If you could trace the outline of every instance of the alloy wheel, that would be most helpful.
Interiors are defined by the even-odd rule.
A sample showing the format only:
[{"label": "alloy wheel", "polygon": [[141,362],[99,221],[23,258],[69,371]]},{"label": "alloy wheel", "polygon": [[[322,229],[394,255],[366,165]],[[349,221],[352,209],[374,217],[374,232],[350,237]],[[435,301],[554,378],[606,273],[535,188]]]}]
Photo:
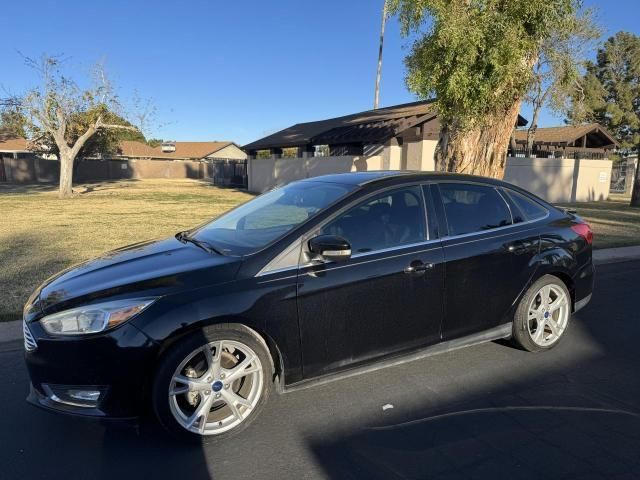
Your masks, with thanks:
[{"label": "alloy wheel", "polygon": [[528,332],[533,342],[540,347],[548,347],[554,344],[561,337],[567,326],[570,313],[570,305],[568,296],[564,290],[557,285],[549,284],[542,287],[535,295],[530,303],[528,311]]},{"label": "alloy wheel", "polygon": [[261,395],[264,379],[263,369],[258,356],[252,349],[243,343],[233,340],[222,340],[212,342],[191,352],[178,366],[171,379],[168,392],[170,409],[177,422],[186,430],[201,435],[214,435],[229,431],[244,421],[256,407]]}]

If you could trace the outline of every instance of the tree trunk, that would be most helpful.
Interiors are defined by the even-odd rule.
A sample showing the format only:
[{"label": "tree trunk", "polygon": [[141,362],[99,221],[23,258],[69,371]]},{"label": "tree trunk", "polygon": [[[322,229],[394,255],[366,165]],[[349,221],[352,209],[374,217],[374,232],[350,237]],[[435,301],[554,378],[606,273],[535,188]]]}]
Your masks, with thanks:
[{"label": "tree trunk", "polygon": [[503,178],[506,155],[511,136],[517,121],[520,104],[519,100],[506,112],[496,114],[485,122],[485,126],[462,130],[455,123],[442,128],[436,155],[436,170],[477,175],[498,178]]},{"label": "tree trunk", "polygon": [[640,145],[638,149],[639,155],[638,162],[635,171],[634,179],[633,183],[631,200],[630,205],[632,207],[640,207]]},{"label": "tree trunk", "polygon": [[73,168],[74,158],[71,151],[60,151],[60,171],[59,194],[60,198],[70,197],[72,194]]}]

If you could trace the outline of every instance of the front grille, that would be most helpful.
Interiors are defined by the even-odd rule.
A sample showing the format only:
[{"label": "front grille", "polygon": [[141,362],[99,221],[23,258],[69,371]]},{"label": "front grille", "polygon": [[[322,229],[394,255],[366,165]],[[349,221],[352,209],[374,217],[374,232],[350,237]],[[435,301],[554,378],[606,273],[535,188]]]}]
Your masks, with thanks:
[{"label": "front grille", "polygon": [[37,343],[30,330],[26,322],[23,319],[23,328],[24,344],[25,350],[29,352],[37,350]]}]

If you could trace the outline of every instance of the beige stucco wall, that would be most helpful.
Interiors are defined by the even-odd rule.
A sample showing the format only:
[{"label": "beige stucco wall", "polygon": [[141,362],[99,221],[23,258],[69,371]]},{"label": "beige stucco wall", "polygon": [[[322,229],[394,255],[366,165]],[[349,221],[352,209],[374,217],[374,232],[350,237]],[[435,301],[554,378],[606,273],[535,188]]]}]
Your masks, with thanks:
[{"label": "beige stucco wall", "polygon": [[403,166],[406,166],[406,170],[421,170],[422,166],[422,141],[413,141],[408,143],[403,146],[404,149],[403,154]]},{"label": "beige stucco wall", "polygon": [[384,152],[388,157],[389,161],[388,166],[389,164],[388,170],[401,170],[402,150],[402,146],[400,146],[395,138],[393,138],[386,143]]},{"label": "beige stucco wall", "polygon": [[556,158],[550,159],[510,157],[506,162],[504,180],[519,186],[553,203],[583,201],[603,200],[608,198],[609,193],[612,162],[608,160],[580,160]]},{"label": "beige stucco wall", "polygon": [[424,171],[435,171],[435,152],[437,144],[437,140],[424,140],[421,142],[422,146],[421,153],[422,157],[421,170]]},{"label": "beige stucco wall", "polygon": [[609,196],[610,191],[612,160],[575,160],[579,165],[578,169],[579,171],[576,189],[576,201],[606,200]]},{"label": "beige stucco wall", "polygon": [[224,148],[207,157],[208,158],[215,158],[234,159],[243,160],[247,158],[247,154],[235,145],[231,144]]}]

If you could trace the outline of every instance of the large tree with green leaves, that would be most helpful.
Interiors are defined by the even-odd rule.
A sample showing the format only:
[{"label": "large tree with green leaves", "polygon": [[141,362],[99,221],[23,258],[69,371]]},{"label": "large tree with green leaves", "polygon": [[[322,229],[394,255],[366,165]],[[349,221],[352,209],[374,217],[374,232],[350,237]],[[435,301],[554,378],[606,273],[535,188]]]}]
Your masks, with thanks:
[{"label": "large tree with green leaves", "polygon": [[405,35],[418,34],[406,59],[408,88],[422,98],[437,98],[437,107],[442,127],[436,157],[436,169],[498,177],[502,177],[508,143],[517,120],[521,102],[531,84],[533,67],[540,55],[542,45],[554,32],[565,28],[567,20],[572,19],[582,6],[579,0],[390,0],[390,12],[398,14]]},{"label": "large tree with green leaves", "polygon": [[[24,122],[22,127],[26,136],[35,147],[50,154],[55,154],[60,159],[60,182],[59,193],[61,197],[71,196],[72,192],[74,161],[80,153],[87,155],[100,151],[112,151],[115,143],[122,138],[121,132],[127,132],[131,139],[144,139],[140,127],[134,126],[122,117],[122,108],[119,99],[107,77],[101,63],[95,66],[91,79],[83,87],[63,71],[63,63],[59,57],[43,56],[37,60],[26,58],[25,62],[38,73],[40,78],[40,84],[22,95],[4,100],[5,110],[16,112]],[[146,113],[138,113],[137,118],[142,121],[146,120]]]},{"label": "large tree with green leaves", "polygon": [[[569,119],[570,123],[597,122],[605,126],[619,140],[621,147],[629,152],[633,150],[640,152],[640,37],[629,32],[618,32],[606,41],[598,51],[596,61],[588,64],[586,73],[581,82],[582,88],[575,92]],[[640,167],[636,172],[632,201],[632,206],[640,206]]]}]

